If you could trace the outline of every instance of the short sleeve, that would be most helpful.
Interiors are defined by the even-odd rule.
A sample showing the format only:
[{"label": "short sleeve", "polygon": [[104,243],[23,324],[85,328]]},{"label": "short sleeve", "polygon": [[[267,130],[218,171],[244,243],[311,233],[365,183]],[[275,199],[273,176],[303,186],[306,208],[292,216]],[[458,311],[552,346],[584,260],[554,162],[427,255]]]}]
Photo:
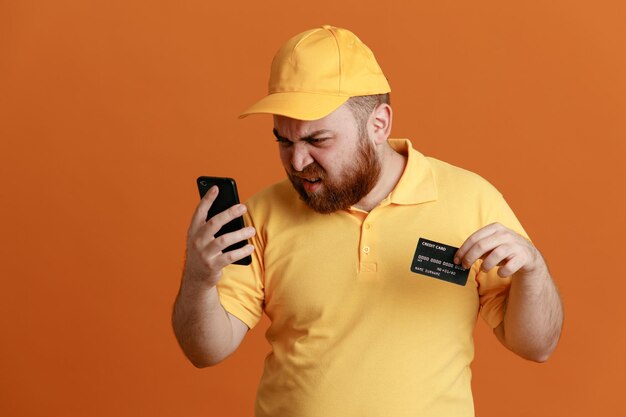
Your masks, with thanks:
[{"label": "short sleeve", "polygon": [[220,301],[224,309],[241,320],[251,329],[259,323],[263,313],[264,298],[263,261],[263,255],[264,246],[259,231],[248,212],[244,216],[244,220],[247,226],[254,226],[258,233],[250,240],[255,249],[252,255],[252,264],[247,266],[237,265],[230,265],[224,268],[222,277],[217,286]]},{"label": "short sleeve", "polygon": [[[497,275],[498,266],[487,273],[479,269],[476,279],[478,284],[478,290],[480,305],[480,315],[492,329],[496,327],[504,320],[505,304],[511,281],[511,277],[503,278]],[[526,232],[505,200],[501,196],[494,204],[494,209],[489,211],[485,221],[485,225],[497,222],[518,233],[525,238],[530,240]],[[482,259],[477,262],[482,263]]]}]

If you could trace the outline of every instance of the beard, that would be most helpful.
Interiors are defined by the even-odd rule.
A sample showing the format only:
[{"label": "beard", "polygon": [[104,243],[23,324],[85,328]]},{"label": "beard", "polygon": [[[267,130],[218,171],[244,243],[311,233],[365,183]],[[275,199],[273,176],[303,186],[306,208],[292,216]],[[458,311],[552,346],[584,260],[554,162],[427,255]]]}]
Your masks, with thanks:
[{"label": "beard", "polygon": [[[357,203],[371,191],[379,179],[381,170],[381,164],[376,154],[374,146],[366,136],[361,135],[356,154],[350,165],[345,168],[338,178],[334,179],[328,178],[326,171],[316,162],[312,162],[301,171],[294,171],[291,167],[286,171],[289,179],[302,200],[312,209],[319,213],[326,214],[341,210],[345,210]],[[309,193],[305,189],[303,185],[304,178],[320,178],[321,186],[317,191]]]}]

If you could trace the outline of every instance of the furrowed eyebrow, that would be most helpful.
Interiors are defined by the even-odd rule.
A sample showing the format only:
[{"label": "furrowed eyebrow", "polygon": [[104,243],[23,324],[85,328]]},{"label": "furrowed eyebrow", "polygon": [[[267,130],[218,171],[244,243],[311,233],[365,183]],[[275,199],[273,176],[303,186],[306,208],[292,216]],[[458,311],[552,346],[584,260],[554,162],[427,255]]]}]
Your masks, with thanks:
[{"label": "furrowed eyebrow", "polygon": [[[313,132],[307,136],[300,138],[300,140],[308,140],[315,139],[316,136],[323,134],[327,134],[332,133],[330,130],[322,129]],[[286,140],[290,140],[287,138],[283,138],[285,137],[280,136],[276,128],[274,128],[273,131],[274,136],[278,139]]]},{"label": "furrowed eyebrow", "polygon": [[276,129],[274,127],[273,132],[273,133],[277,140],[278,139],[287,139],[282,137],[281,137]]}]

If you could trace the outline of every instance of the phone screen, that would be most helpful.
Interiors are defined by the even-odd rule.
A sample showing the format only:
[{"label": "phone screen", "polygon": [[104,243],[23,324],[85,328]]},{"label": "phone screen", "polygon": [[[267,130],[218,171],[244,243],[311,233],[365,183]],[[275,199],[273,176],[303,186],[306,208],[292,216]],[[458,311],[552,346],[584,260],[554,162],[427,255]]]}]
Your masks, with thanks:
[{"label": "phone screen", "polygon": [[[206,221],[218,214],[239,203],[239,199],[235,181],[231,178],[202,176],[197,179],[198,188],[201,199],[213,185],[218,186],[219,192],[217,197],[208,211]],[[215,237],[241,229],[245,227],[243,217],[238,217],[223,226],[215,235]],[[223,252],[226,252],[243,247],[248,243],[246,239],[232,245],[224,249]],[[234,264],[243,265],[249,265],[251,262],[251,255],[234,262]]]}]

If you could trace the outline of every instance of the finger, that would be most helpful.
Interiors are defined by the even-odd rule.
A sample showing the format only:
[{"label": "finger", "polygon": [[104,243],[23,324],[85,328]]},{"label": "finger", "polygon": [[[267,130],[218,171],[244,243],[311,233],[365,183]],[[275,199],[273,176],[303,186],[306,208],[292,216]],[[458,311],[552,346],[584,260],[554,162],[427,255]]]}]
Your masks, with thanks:
[{"label": "finger", "polygon": [[208,211],[215,200],[219,192],[218,187],[214,185],[209,189],[201,200],[196,209],[193,215],[190,230],[191,231],[195,230],[205,224]]},{"label": "finger", "polygon": [[254,250],[254,245],[249,244],[241,248],[231,251],[226,252],[216,257],[214,261],[214,266],[220,270],[229,265],[251,254]]},{"label": "finger", "polygon": [[508,245],[500,245],[495,248],[485,257],[483,263],[482,261],[481,270],[488,271],[497,266],[500,265],[500,266],[505,265],[509,258],[511,258],[514,254],[512,248]]},{"label": "finger", "polygon": [[506,234],[496,232],[481,239],[468,249],[464,256],[460,257],[461,264],[466,268],[471,267],[478,259],[483,258],[495,249],[507,242],[507,238]]},{"label": "finger", "polygon": [[454,263],[459,264],[461,260],[465,255],[469,249],[473,247],[478,241],[497,232],[499,224],[497,223],[492,223],[478,230],[468,237],[465,241],[457,251],[455,255]]},{"label": "finger", "polygon": [[498,275],[501,277],[508,277],[513,275],[519,271],[523,265],[523,261],[522,257],[517,255],[513,255],[513,256],[509,258],[506,262],[498,271]]},{"label": "finger", "polygon": [[225,249],[234,244],[247,239],[255,235],[255,231],[254,227],[245,227],[245,228],[229,233],[220,236],[211,241],[207,246],[207,250],[206,254],[209,256],[213,256],[220,253]]},{"label": "finger", "polygon": [[226,224],[238,217],[240,217],[245,213],[247,209],[245,205],[241,204],[237,204],[217,214],[208,220],[204,226],[201,226],[205,229],[201,232],[203,235],[212,237]]}]

